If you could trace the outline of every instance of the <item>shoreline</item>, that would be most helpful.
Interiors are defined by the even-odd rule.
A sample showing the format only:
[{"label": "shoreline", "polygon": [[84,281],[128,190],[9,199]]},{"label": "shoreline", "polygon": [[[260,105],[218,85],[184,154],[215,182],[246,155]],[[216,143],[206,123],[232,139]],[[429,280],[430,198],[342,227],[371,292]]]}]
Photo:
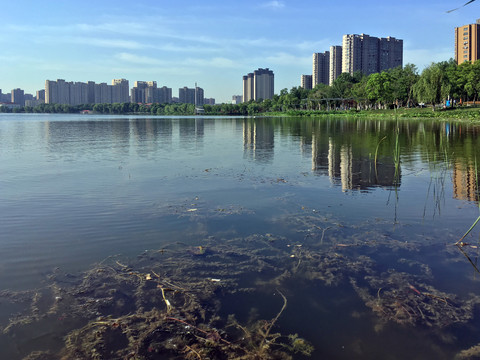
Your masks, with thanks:
[{"label": "shoreline", "polygon": [[0,114],[73,114],[93,115],[148,116],[194,116],[199,117],[212,116],[235,117],[241,116],[254,117],[302,117],[306,118],[321,117],[343,117],[366,118],[391,118],[414,119],[430,119],[480,122],[480,107],[472,107],[459,107],[451,109],[438,109],[433,112],[431,107],[421,108],[411,108],[360,110],[336,110],[332,111],[318,110],[293,110],[270,112],[258,112],[247,114],[224,113],[220,111],[209,111],[199,115],[182,113],[162,114],[147,112],[138,112],[108,113],[90,110],[87,114],[84,110],[78,110],[66,112],[55,112],[23,111],[0,112]]}]

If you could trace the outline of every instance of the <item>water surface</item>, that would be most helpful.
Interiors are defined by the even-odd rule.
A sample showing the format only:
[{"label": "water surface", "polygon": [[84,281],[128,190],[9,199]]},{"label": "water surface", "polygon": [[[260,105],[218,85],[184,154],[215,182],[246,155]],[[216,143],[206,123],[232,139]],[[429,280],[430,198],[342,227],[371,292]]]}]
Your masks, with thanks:
[{"label": "water surface", "polygon": [[[205,242],[222,244],[259,235],[275,238],[278,249],[292,255],[292,261],[304,258],[303,278],[282,281],[280,289],[288,299],[288,306],[278,322],[279,331],[299,334],[315,346],[313,358],[346,359],[452,358],[457,352],[480,343],[480,327],[476,304],[466,318],[442,325],[422,321],[407,323],[422,310],[410,309],[401,300],[418,292],[434,296],[436,290],[457,297],[451,302],[477,301],[478,274],[475,269],[479,233],[475,231],[466,240],[465,255],[453,245],[478,217],[477,161],[477,126],[427,120],[404,121],[335,118],[313,119],[281,118],[139,117],[1,114],[0,120],[0,289],[16,291],[40,288],[53,272],[81,273],[108,257],[119,254],[128,258],[175,243],[195,247]],[[224,316],[233,313],[244,322],[254,307],[264,318],[272,319],[282,302],[262,280],[269,279],[266,273],[252,283],[262,296],[226,297],[221,311]],[[57,325],[45,333],[46,342],[27,332],[4,351],[8,358],[22,358],[32,351],[58,347],[62,325]],[[382,319],[382,310],[376,312],[361,291],[368,288],[376,299],[398,290],[398,311],[396,319]],[[324,275],[328,258],[341,260],[331,279],[310,274],[314,258]],[[17,309],[5,300],[0,315],[3,327]],[[422,275],[421,290],[411,284]],[[5,334],[0,344],[13,342]],[[245,273],[246,283],[253,277]],[[303,269],[301,260],[295,270]]]}]

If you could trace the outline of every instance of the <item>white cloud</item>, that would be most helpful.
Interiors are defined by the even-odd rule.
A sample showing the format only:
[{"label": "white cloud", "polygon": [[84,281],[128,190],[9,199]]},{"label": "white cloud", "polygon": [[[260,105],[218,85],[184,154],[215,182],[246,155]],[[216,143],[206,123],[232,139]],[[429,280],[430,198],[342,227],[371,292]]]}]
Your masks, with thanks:
[{"label": "white cloud", "polygon": [[115,58],[119,60],[127,62],[136,64],[151,65],[165,65],[165,62],[164,62],[159,59],[151,57],[143,56],[141,56],[134,54],[123,52],[115,55]]},{"label": "white cloud", "polygon": [[191,58],[182,63],[186,66],[212,67],[215,68],[234,68],[238,67],[238,64],[234,61],[230,59],[222,57],[216,57],[211,59],[207,59]]},{"label": "white cloud", "polygon": [[274,0],[269,2],[268,2],[261,5],[261,7],[275,9],[281,9],[285,7],[285,3],[282,1]]},{"label": "white cloud", "polygon": [[265,58],[265,59],[269,64],[280,65],[290,65],[295,67],[302,66],[311,66],[311,57],[302,57],[290,54],[284,52],[281,52]]},{"label": "white cloud", "polygon": [[100,38],[78,37],[73,37],[65,39],[73,43],[89,45],[93,46],[113,48],[136,49],[141,49],[149,47],[145,45],[135,41],[118,39],[104,39]]},{"label": "white cloud", "polygon": [[58,45],[59,43],[66,44],[71,44],[91,46],[107,48],[116,48],[134,50],[149,48],[152,46],[144,44],[139,42],[130,40],[107,38],[103,38],[83,36],[72,36],[44,35],[33,38],[33,42],[40,44],[47,44]]}]

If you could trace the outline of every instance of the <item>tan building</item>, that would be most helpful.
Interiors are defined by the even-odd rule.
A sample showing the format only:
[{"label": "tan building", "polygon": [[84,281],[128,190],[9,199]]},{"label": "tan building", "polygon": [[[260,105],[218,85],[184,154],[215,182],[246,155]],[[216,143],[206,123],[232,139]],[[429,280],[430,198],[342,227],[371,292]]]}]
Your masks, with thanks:
[{"label": "tan building", "polygon": [[329,83],[329,76],[330,70],[329,72],[330,62],[330,53],[331,52],[327,51],[323,53],[314,53],[313,56],[312,80],[312,87],[315,88],[318,84],[322,83],[328,85]]},{"label": "tan building", "polygon": [[462,26],[455,28],[455,62],[459,65],[466,61],[474,62],[480,58],[480,19],[478,19],[476,23]]},{"label": "tan building", "polygon": [[331,46],[330,49],[329,73],[329,85],[331,86],[333,83],[342,72],[342,46]]},{"label": "tan building", "polygon": [[464,163],[459,162],[455,162],[453,166],[453,174],[452,178],[453,190],[453,198],[461,200],[478,201],[478,195],[477,176],[476,171],[474,166]]},{"label": "tan building", "polygon": [[274,94],[274,75],[273,71],[268,68],[263,69],[259,68],[253,72],[243,77],[243,101],[247,102],[251,100],[261,100],[272,99]]},{"label": "tan building", "polygon": [[243,97],[243,102],[249,102],[249,101],[254,99],[254,94],[253,92],[254,88],[253,84],[254,74],[252,73],[246,74],[248,75],[243,76],[243,94],[242,99]]},{"label": "tan building", "polygon": [[125,79],[113,79],[112,82],[112,100],[115,102],[122,103],[126,103],[130,101],[129,94],[129,81]]},{"label": "tan building", "polygon": [[97,84],[93,81],[83,82],[67,82],[62,79],[57,79],[56,81],[46,80],[44,95],[45,103],[50,104],[62,104],[75,105],[99,103],[115,103],[128,102],[128,81],[124,79],[114,79],[111,86],[106,83]]}]

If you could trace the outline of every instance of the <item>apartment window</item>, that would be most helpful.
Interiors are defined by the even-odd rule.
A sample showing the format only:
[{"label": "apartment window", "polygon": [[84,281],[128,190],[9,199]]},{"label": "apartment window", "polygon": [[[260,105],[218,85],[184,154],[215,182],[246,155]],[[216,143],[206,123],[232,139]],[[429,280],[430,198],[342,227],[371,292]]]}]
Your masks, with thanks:
[{"label": "apartment window", "polygon": [[468,27],[466,27],[462,30],[467,31],[468,31]]},{"label": "apartment window", "polygon": [[469,32],[464,32],[463,34],[464,36],[469,34],[467,33]]},{"label": "apartment window", "polygon": [[469,56],[465,55],[462,57],[466,58]]}]

